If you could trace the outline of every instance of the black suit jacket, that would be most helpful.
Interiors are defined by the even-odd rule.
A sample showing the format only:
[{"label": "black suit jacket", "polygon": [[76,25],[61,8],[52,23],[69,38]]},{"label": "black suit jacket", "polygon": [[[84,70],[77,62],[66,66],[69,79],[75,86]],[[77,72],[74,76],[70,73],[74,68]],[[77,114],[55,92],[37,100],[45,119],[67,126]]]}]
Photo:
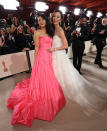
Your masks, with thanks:
[{"label": "black suit jacket", "polygon": [[[85,40],[86,42],[89,38],[90,32],[88,28],[88,26],[86,26],[80,25],[82,26],[78,26],[82,29],[80,31],[81,35],[80,36],[74,35],[72,37],[72,43],[78,46],[79,44],[83,45]],[[74,28],[74,29],[75,30],[77,27]],[[73,30],[72,29],[72,31],[73,31]]]}]

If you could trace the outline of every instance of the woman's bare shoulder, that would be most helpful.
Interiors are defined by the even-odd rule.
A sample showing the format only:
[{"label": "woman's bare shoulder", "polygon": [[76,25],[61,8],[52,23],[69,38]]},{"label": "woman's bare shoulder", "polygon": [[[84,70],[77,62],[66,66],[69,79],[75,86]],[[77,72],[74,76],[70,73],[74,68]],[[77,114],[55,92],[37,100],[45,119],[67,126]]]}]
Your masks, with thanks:
[{"label": "woman's bare shoulder", "polygon": [[40,36],[41,32],[41,30],[39,29],[35,31],[34,34],[35,35]]},{"label": "woman's bare shoulder", "polygon": [[58,34],[60,37],[64,35],[64,31],[63,28],[60,27]]}]

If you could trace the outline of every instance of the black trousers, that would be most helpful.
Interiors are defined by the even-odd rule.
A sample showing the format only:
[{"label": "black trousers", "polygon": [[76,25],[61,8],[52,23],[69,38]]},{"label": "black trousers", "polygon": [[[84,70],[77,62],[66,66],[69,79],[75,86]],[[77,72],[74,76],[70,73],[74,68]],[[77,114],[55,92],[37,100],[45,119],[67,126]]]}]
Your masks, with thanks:
[{"label": "black trousers", "polygon": [[82,64],[82,59],[85,47],[85,44],[83,43],[72,43],[73,59],[73,64],[75,68],[76,68],[79,72]]},{"label": "black trousers", "polygon": [[101,64],[102,64],[102,62],[101,55],[104,47],[103,46],[101,43],[102,42],[99,42],[95,43],[97,50],[97,54],[95,60],[96,63]]},{"label": "black trousers", "polygon": [[[66,36],[68,44],[68,47],[72,46],[71,45],[71,30],[69,28],[66,32]],[[66,53],[68,53],[68,49],[66,49]]]}]

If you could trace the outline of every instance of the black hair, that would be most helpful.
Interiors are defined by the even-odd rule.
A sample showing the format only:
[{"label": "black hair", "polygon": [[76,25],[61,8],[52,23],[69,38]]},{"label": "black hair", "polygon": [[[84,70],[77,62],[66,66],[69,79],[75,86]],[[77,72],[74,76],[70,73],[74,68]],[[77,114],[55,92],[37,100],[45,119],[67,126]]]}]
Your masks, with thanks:
[{"label": "black hair", "polygon": [[[57,12],[59,12],[61,16],[61,21],[60,25],[63,29],[65,32],[64,24],[63,15],[61,11],[57,9],[57,10],[54,11],[53,14]],[[53,15],[52,17],[52,25],[54,32],[55,35],[55,28],[53,22]]]},{"label": "black hair", "polygon": [[83,18],[87,19],[86,15],[82,15],[82,17],[81,15],[79,19],[85,19]]},{"label": "black hair", "polygon": [[51,37],[53,37],[54,33],[54,32],[51,25],[50,20],[43,14],[38,14],[38,17],[42,17],[42,20],[43,18],[46,22],[46,33]]}]

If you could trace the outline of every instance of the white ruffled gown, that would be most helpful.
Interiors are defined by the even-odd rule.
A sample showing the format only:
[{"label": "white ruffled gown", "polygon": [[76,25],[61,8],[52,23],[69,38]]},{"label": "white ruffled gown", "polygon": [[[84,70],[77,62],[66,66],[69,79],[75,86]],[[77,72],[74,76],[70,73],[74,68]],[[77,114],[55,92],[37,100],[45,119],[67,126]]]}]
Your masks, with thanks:
[{"label": "white ruffled gown", "polygon": [[[107,91],[104,89],[94,84],[92,84],[82,76],[79,74],[77,70],[76,70],[66,54],[65,50],[59,50],[61,51],[57,51],[53,52],[52,56],[53,66],[56,77],[60,84],[63,90],[64,94],[66,98],[66,100],[73,100],[75,101],[83,107],[84,107],[89,111],[98,111],[102,109],[107,103]],[[56,35],[53,38],[53,42],[52,47],[54,48],[62,46],[63,43],[62,42],[60,37]]]}]

